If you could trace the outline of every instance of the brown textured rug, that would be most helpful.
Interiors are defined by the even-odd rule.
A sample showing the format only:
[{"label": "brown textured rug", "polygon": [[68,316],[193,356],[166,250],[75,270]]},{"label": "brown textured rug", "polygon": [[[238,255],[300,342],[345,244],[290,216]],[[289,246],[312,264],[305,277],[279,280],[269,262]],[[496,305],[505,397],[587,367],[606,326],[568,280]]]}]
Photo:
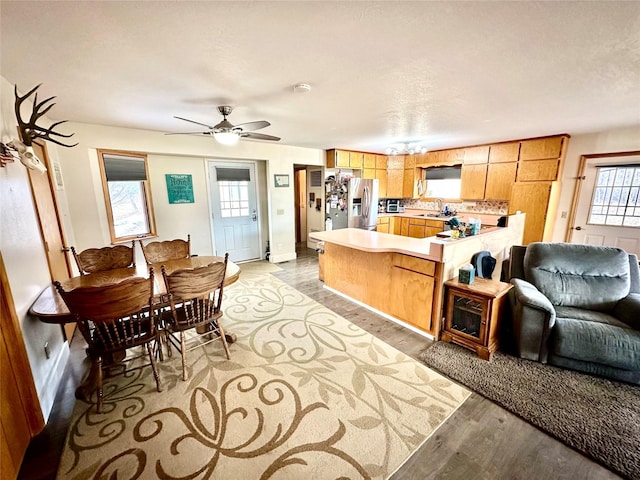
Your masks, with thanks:
[{"label": "brown textured rug", "polygon": [[634,479],[640,479],[640,387],[618,382],[517,358],[497,351],[490,363],[481,359],[472,352],[454,344],[437,342],[421,354],[421,359],[428,365],[496,403],[572,447],[622,475]]},{"label": "brown textured rug", "polygon": [[179,354],[159,363],[165,391],[156,393],[150,368],[125,377],[114,377],[105,388],[105,414],[96,414],[95,405],[77,401],[57,477],[64,480],[105,479],[191,478],[196,479],[352,479],[387,478],[470,396],[469,391],[381,341],[269,274],[271,266],[243,264],[239,281],[225,289],[223,326],[239,338],[230,346],[231,360],[227,360],[218,341],[188,353],[189,381],[182,381]]}]

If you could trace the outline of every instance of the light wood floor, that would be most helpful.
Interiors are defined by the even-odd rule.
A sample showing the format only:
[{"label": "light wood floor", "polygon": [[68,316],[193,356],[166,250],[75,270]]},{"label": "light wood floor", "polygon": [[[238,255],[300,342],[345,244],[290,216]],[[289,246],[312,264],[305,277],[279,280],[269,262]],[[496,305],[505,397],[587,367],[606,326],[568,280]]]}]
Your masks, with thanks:
[{"label": "light wood floor", "polygon": [[[520,479],[524,480],[565,479],[616,479],[620,477],[484,398],[474,393],[391,478],[395,480],[456,479]],[[297,260],[278,264],[283,270],[274,275],[340,315],[408,355],[415,358],[431,344],[429,340],[326,290],[317,278],[318,268],[317,255],[314,250],[300,247]],[[54,479],[67,428],[74,404],[73,393],[87,365],[81,341],[73,341],[71,355],[48,424],[44,431],[31,442],[20,473],[19,479]]]}]

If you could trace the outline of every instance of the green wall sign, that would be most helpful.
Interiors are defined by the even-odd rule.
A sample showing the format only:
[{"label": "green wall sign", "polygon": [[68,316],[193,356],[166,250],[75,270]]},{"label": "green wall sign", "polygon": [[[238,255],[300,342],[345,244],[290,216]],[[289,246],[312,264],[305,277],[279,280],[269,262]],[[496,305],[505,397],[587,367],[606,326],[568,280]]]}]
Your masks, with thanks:
[{"label": "green wall sign", "polygon": [[192,175],[188,174],[165,174],[168,194],[169,204],[194,203],[193,185],[192,180]]}]

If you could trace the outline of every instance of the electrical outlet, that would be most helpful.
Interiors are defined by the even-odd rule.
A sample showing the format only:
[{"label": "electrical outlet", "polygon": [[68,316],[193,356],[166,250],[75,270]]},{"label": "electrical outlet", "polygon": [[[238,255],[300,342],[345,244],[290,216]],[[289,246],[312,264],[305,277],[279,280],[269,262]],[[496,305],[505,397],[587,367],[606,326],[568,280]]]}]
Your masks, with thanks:
[{"label": "electrical outlet", "polygon": [[562,211],[561,214],[561,218],[563,219],[567,218],[567,213],[566,211]]},{"label": "electrical outlet", "polygon": [[44,344],[44,349],[45,355],[47,359],[50,359],[51,355],[50,348],[49,349],[49,344],[50,343],[46,342]]}]

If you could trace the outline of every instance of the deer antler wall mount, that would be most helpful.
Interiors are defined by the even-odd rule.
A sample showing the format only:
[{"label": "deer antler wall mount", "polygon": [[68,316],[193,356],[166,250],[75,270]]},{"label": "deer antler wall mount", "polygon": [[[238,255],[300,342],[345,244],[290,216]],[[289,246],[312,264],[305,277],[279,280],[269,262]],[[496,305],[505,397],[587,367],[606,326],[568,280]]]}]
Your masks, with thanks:
[{"label": "deer antler wall mount", "polygon": [[[35,123],[50,110],[56,103],[49,104],[55,97],[50,97],[40,102],[38,100],[36,91],[41,85],[40,83],[23,96],[19,96],[17,86],[15,84],[15,112],[18,125],[22,138],[22,142],[26,146],[31,146],[34,140],[40,138],[65,147],[75,147],[78,143],[72,145],[66,144],[57,139],[51,137],[70,138],[75,134],[64,134],[54,131],[54,128],[66,122],[66,120],[53,123],[49,128],[39,126]],[[21,104],[35,92],[31,116],[28,121],[24,121],[21,116]]]},{"label": "deer antler wall mount", "polygon": [[[66,147],[73,147],[79,144],[68,145],[53,137],[66,138],[71,138],[75,134],[64,134],[54,131],[54,128],[67,121],[59,121],[54,123],[48,128],[38,126],[37,121],[49,111],[56,103],[48,104],[56,97],[50,97],[38,103],[36,90],[42,85],[40,83],[23,96],[19,96],[16,84],[14,89],[15,97],[15,112],[22,141],[15,138],[6,144],[2,143],[0,153],[0,167],[4,167],[8,163],[13,162],[13,157],[17,157],[27,168],[39,171],[43,174],[47,170],[44,164],[37,156],[32,147],[33,141],[39,138]],[[34,93],[32,112],[28,121],[23,120],[21,114],[21,108],[24,101]]]}]

